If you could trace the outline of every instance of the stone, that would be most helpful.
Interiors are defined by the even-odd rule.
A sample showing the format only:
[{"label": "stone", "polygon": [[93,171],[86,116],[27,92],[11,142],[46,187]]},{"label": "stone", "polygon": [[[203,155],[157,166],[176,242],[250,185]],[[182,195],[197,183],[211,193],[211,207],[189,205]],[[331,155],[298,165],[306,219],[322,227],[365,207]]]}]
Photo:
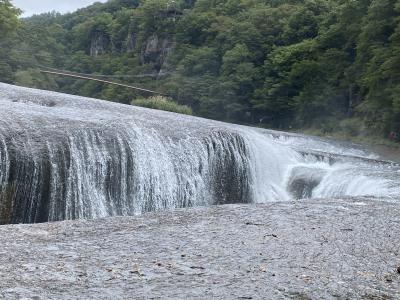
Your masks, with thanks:
[{"label": "stone", "polygon": [[[0,226],[0,298],[11,299],[29,298],[35,294],[44,299],[121,299],[178,298],[182,299],[205,298],[232,299],[240,297],[247,299],[301,298],[306,299],[400,299],[400,281],[394,277],[387,282],[387,263],[392,260],[394,247],[400,238],[400,204],[395,201],[387,202],[381,199],[343,199],[307,200],[251,205],[228,205],[182,209],[146,214],[135,217],[122,217],[25,225],[12,225]],[[257,224],[264,226],[247,226],[244,220]],[[278,233],[279,239],[268,236],[269,232]],[[182,252],[191,254],[182,257]],[[353,228],[343,232],[342,228]]]}]

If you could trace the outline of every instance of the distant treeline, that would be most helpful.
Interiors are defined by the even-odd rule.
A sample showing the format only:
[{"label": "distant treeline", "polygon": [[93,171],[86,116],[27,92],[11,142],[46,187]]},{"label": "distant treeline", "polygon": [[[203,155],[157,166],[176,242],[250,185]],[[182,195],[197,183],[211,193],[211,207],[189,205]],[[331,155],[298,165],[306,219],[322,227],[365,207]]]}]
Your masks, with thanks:
[{"label": "distant treeline", "polygon": [[114,79],[167,93],[180,104],[190,106],[195,114],[213,119],[281,128],[319,128],[326,132],[334,131],[341,127],[353,134],[364,133],[388,136],[391,131],[400,132],[400,0],[141,0],[112,0],[104,4],[98,3],[71,14],[48,13],[22,20],[17,30],[6,35],[7,31],[16,28],[14,19],[10,18],[11,25],[3,21],[3,10],[16,14],[7,0],[0,0],[0,81],[129,103],[140,96],[134,92],[93,82],[50,76],[38,73],[38,67],[45,66],[88,74],[110,75]]}]

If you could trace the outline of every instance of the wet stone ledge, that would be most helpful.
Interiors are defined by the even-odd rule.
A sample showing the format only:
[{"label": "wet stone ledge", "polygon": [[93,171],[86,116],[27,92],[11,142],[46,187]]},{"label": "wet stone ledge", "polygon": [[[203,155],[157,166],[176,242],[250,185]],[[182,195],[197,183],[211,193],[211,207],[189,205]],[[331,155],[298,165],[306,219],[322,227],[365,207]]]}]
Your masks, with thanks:
[{"label": "wet stone ledge", "polygon": [[159,298],[242,299],[400,299],[400,202],[361,198],[340,200],[311,200],[295,202],[282,202],[263,205],[231,205],[177,210],[168,212],[146,214],[138,217],[109,218],[90,221],[71,221],[30,225],[9,225],[0,227],[0,299],[155,299]]}]

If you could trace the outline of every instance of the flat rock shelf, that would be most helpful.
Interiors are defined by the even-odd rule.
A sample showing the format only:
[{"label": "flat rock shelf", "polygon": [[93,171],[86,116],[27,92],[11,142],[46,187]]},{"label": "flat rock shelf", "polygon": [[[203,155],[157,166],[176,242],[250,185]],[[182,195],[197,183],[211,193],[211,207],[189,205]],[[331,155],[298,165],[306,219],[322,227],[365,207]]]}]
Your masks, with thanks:
[{"label": "flat rock shelf", "polygon": [[125,299],[189,298],[248,299],[400,299],[400,275],[397,270],[400,265],[400,204],[379,199],[355,198],[338,200],[313,200],[252,205],[232,205],[205,207],[150,213],[135,217],[119,217],[86,221],[69,221],[31,225],[8,225],[0,227],[0,297],[7,299]]}]

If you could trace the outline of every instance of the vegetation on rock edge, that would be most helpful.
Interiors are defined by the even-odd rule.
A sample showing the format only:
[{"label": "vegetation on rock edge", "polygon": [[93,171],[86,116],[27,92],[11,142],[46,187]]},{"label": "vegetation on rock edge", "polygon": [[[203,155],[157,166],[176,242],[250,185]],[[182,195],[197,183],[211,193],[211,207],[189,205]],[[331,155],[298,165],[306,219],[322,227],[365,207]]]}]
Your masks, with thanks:
[{"label": "vegetation on rock edge", "polygon": [[98,83],[44,75],[38,72],[40,65],[89,74],[106,74],[114,79],[167,93],[180,105],[190,106],[194,114],[214,119],[283,129],[294,128],[317,128],[326,133],[349,130],[348,134],[387,136],[390,131],[400,132],[400,0],[187,0],[111,0],[106,3],[96,3],[89,7],[67,15],[49,13],[22,20],[22,24],[12,33],[18,22],[16,16],[20,13],[6,0],[0,0],[0,81],[129,103],[131,98],[142,98],[138,93]]}]

